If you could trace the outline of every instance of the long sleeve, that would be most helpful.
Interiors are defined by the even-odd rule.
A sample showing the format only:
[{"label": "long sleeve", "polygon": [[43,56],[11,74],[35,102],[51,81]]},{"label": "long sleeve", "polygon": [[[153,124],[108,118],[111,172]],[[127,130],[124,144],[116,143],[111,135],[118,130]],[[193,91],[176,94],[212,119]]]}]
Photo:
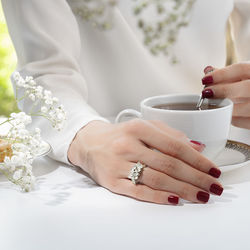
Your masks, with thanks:
[{"label": "long sleeve", "polygon": [[235,0],[235,4],[234,5],[235,7],[232,13],[231,18],[233,29],[233,33],[234,37],[235,45],[237,60],[240,61],[249,61],[250,59],[250,0]]},{"label": "long sleeve", "polygon": [[[54,1],[48,0],[2,0],[2,3],[8,26],[16,51],[18,60],[18,66],[17,70],[24,76],[28,75],[33,77],[37,83],[47,89],[52,91],[53,95],[57,97],[64,106],[67,113],[67,123],[65,128],[60,132],[55,131],[48,122],[41,118],[33,119],[34,121],[32,126],[41,128],[43,138],[51,144],[53,150],[50,156],[56,160],[68,163],[67,156],[68,147],[79,129],[86,125],[89,121],[98,120],[108,121],[93,110],[87,103],[87,86],[80,69],[78,60],[81,52],[81,42],[77,23],[73,14],[66,0],[58,0]],[[25,111],[28,109],[29,103],[23,101],[21,109]]]},{"label": "long sleeve", "polygon": [[[231,16],[231,22],[233,30],[232,29],[233,34],[233,38],[235,43],[235,46],[236,58],[238,62],[245,61],[249,61],[250,59],[250,0],[235,0],[234,3],[234,9]],[[238,140],[239,140],[248,144],[250,143],[250,130],[246,129],[243,129],[232,126],[231,133],[231,139]]]}]

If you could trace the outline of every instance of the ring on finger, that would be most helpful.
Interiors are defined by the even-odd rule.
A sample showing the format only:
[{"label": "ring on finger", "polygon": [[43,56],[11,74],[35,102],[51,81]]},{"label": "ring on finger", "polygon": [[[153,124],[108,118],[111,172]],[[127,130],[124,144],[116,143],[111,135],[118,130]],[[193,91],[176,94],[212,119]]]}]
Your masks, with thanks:
[{"label": "ring on finger", "polygon": [[132,181],[132,183],[136,185],[138,182],[143,170],[146,166],[147,165],[140,163],[142,162],[137,162],[132,168],[130,171],[129,176],[128,174],[128,178]]}]

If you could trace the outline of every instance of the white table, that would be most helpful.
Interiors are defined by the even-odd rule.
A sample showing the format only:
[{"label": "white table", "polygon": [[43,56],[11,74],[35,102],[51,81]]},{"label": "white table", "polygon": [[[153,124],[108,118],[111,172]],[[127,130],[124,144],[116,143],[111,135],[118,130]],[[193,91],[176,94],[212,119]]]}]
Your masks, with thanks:
[{"label": "white table", "polygon": [[173,250],[177,249],[230,250],[246,250],[250,248],[250,164],[240,168],[224,173],[221,180],[226,190],[221,197],[212,196],[208,204],[193,204],[185,202],[179,206],[158,205],[134,200],[126,197],[114,194],[99,186],[78,171],[44,157],[35,163],[34,171],[37,176],[37,190],[29,193],[21,193],[2,178],[0,178],[0,249],[5,250],[82,250],[103,249],[107,250],[130,249],[168,249]]}]

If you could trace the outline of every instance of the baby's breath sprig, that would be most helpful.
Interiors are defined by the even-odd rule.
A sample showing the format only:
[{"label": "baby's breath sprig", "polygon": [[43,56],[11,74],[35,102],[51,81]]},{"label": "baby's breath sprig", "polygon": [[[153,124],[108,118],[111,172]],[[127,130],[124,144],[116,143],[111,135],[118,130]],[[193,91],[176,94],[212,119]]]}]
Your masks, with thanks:
[{"label": "baby's breath sprig", "polygon": [[[172,63],[177,63],[176,59],[172,51],[170,50],[176,42],[178,34],[180,29],[188,25],[192,8],[196,0],[134,0],[137,2],[134,8],[134,13],[138,20],[138,26],[142,31],[144,35],[144,43],[154,55],[163,54],[171,57]],[[151,16],[153,18],[144,18],[143,15],[147,13],[147,16]]]},{"label": "baby's breath sprig", "polygon": [[43,147],[44,143],[41,136],[41,132],[39,128],[35,128],[32,132],[25,127],[33,122],[31,116],[40,116],[48,120],[56,130],[60,130],[63,128],[66,121],[66,113],[63,106],[58,104],[58,99],[52,96],[52,93],[36,83],[33,78],[28,76],[24,78],[17,71],[13,75],[13,80],[16,87],[16,98],[17,102],[25,99],[31,101],[30,109],[26,112],[12,113],[4,122],[0,123],[0,126],[6,123],[9,123],[10,128],[5,136],[0,136],[0,173],[4,174],[9,181],[21,187],[22,190],[29,191],[33,188],[35,182],[35,178],[32,172],[32,165],[33,161],[40,151],[40,148]]}]

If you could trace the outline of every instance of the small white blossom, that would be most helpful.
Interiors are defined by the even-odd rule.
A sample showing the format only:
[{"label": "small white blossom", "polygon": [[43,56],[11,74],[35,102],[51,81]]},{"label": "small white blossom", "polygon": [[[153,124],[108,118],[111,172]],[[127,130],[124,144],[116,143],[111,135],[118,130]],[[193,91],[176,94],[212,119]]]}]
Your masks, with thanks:
[{"label": "small white blossom", "polygon": [[48,112],[48,108],[44,106],[41,107],[41,112],[43,113],[47,113]]},{"label": "small white blossom", "polygon": [[19,112],[21,113],[11,113],[10,117],[12,118],[11,123],[12,124],[15,126],[21,124],[22,126],[22,124],[26,126],[27,125],[31,123],[32,121],[31,117],[27,115],[23,112]]},{"label": "small white blossom", "polygon": [[53,97],[53,99],[52,99],[54,103],[58,103],[59,100],[57,99],[59,98]]},{"label": "small white blossom", "polygon": [[36,84],[34,80],[30,80],[29,83],[31,86],[37,85]]},{"label": "small white blossom", "polygon": [[[11,145],[12,155],[11,157],[5,156],[3,163],[0,166],[0,171],[6,175],[10,181],[19,186],[25,191],[29,191],[34,187],[35,179],[32,172],[32,164],[36,156],[39,154],[40,148],[43,144],[43,141],[41,137],[41,131],[38,127],[33,131],[26,130],[26,126],[32,122],[31,116],[23,112],[12,113],[8,120],[11,126],[6,139]],[[47,119],[55,129],[60,130],[63,128],[66,120],[66,114],[63,105],[58,105],[59,100],[55,97],[53,97],[51,91],[46,90],[41,86],[36,84],[35,80],[30,76],[23,78],[22,77],[19,72],[14,72],[12,76],[15,82],[17,91],[22,88],[24,91],[24,95],[21,99],[27,98],[34,103],[31,106],[31,115],[41,116]],[[33,114],[33,108],[39,105],[40,106],[35,109],[37,113]]]},{"label": "small white blossom", "polygon": [[44,95],[48,97],[51,97],[52,93],[52,92],[48,90],[44,90]]},{"label": "small white blossom", "polygon": [[16,180],[18,180],[22,177],[23,171],[24,170],[20,169],[16,171],[15,171],[13,175],[13,179]]},{"label": "small white blossom", "polygon": [[40,128],[35,128],[35,133],[40,135],[41,132]]},{"label": "small white blossom", "polygon": [[26,76],[25,78],[25,82],[29,82],[33,80],[33,77],[31,76]]},{"label": "small white blossom", "polygon": [[29,97],[32,101],[36,101],[34,100],[36,99],[34,94],[30,94]]}]

